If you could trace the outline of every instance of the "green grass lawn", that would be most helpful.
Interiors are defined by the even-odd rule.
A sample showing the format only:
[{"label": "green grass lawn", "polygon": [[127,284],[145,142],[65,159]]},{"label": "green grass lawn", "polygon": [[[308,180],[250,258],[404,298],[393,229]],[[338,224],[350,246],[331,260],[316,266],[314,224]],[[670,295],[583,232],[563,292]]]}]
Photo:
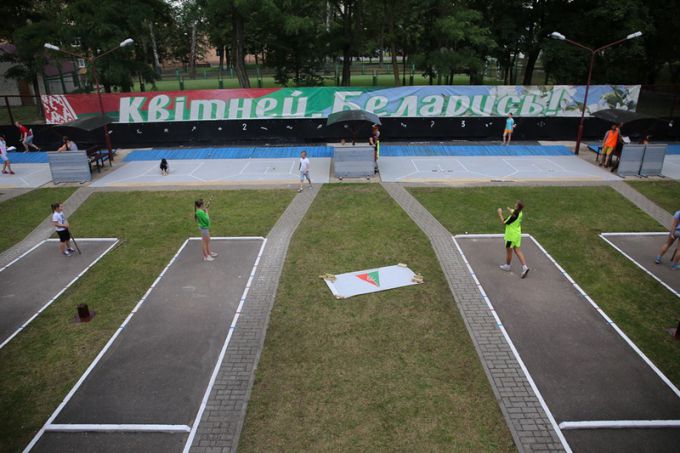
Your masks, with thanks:
[{"label": "green grass lawn", "polygon": [[[214,225],[211,232],[215,236],[265,236],[293,197],[294,191],[243,190],[206,192],[117,192],[93,194],[69,220],[83,237],[120,237],[122,244],[109,253],[0,352],[0,451],[20,451],[47,419],[172,257],[185,239],[198,233],[193,217],[193,200],[200,196],[214,195],[211,212]],[[89,324],[71,324],[78,303],[87,303],[98,315]],[[18,211],[6,211],[3,221],[21,216]]]},{"label": "green grass lawn", "polygon": [[62,187],[60,188],[46,188],[33,190],[18,197],[0,203],[0,212],[4,213],[0,217],[0,229],[3,233],[0,237],[0,254],[22,240],[47,217],[51,214],[51,204],[57,202],[63,202],[77,189],[73,187]]},{"label": "green grass lawn", "polygon": [[[601,239],[598,234],[602,232],[625,231],[660,231],[662,227],[612,189],[603,187],[568,188],[564,187],[506,187],[499,188],[443,189],[410,189],[414,195],[451,233],[502,233],[503,229],[498,220],[495,210],[499,207],[511,206],[518,199],[523,199],[526,205],[522,232],[532,234],[574,279],[676,385],[680,385],[680,343],[667,334],[665,329],[677,325],[680,306],[679,299]],[[499,259],[504,253],[499,244]],[[656,250],[650,250],[650,258],[655,254]]]},{"label": "green grass lawn", "polygon": [[[239,448],[241,452],[285,451],[515,451],[514,444],[428,239],[379,185],[324,185],[291,242],[258,369]],[[319,274],[340,273],[400,263],[406,263],[415,271],[424,274],[425,284],[336,301]]]},{"label": "green grass lawn", "polygon": [[680,209],[680,181],[667,180],[659,181],[625,181],[635,189],[660,206],[672,214]]}]

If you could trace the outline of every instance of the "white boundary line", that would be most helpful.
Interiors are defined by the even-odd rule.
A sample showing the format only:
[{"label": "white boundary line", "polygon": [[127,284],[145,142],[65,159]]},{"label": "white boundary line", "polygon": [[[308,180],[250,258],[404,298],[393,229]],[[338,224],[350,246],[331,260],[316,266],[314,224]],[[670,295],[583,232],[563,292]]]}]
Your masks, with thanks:
[{"label": "white boundary line", "polygon": [[174,433],[188,433],[191,428],[187,425],[149,424],[50,424],[45,427],[45,431],[50,432],[151,432]]},{"label": "white boundary line", "polygon": [[[563,275],[575,288],[624,340],[678,397],[680,397],[680,390],[672,383],[616,324],[590,297],[571,277],[541,245],[534,237],[526,233],[521,236],[530,238],[537,246],[559,270]],[[458,235],[454,236],[454,241],[463,258],[486,300],[488,299],[482,289],[464,254],[456,241],[457,237],[465,238],[496,237],[503,237],[503,234],[477,234],[475,235]],[[505,334],[505,330],[499,320],[499,326]],[[489,301],[488,302],[495,317],[496,315]],[[649,235],[659,233],[649,233]],[[519,364],[523,366],[521,360]],[[618,235],[623,235],[623,232]],[[511,343],[511,347],[514,348]]]},{"label": "white boundary line", "polygon": [[56,418],[83,383],[97,364],[108,350],[127,324],[147,298],[150,293],[154,288],[188,243],[188,239],[183,243],[167,265],[155,280],[137,304],[109,340],[76,383],[46,422],[44,426],[39,430],[23,451],[26,453],[32,449],[46,430],[47,426],[51,425]]},{"label": "white boundary line", "polygon": [[219,356],[214,368],[193,424],[189,435],[184,447],[183,452],[188,453],[191,447],[201,421],[201,419],[207,405],[209,397],[222,364],[228,347],[244,305],[253,280],[262,255],[267,242],[267,238],[261,238],[263,241],[238,305],[237,309],[235,313],[226,338]]},{"label": "white boundary line", "polygon": [[599,421],[566,421],[559,424],[560,428],[565,430],[582,429],[615,429],[638,428],[680,428],[680,420],[605,420]]},{"label": "white boundary line", "polygon": [[650,236],[654,235],[665,236],[669,234],[661,232],[659,233],[601,233],[599,236],[606,242],[628,259],[634,263],[638,267],[653,278],[676,296],[680,298],[680,293],[674,289],[645,267],[631,256],[625,252],[619,247],[609,240],[608,240],[606,236],[615,236],[619,237],[624,236],[632,236],[636,235],[643,236]]},{"label": "white boundary line", "polygon": [[489,308],[500,330],[504,337],[536,396],[539,401],[565,450],[569,453],[573,452],[568,443],[561,430],[524,363],[521,358],[516,348],[496,311],[466,257],[462,249],[458,243],[455,237],[502,237],[503,235],[498,234],[494,235],[461,235],[453,236],[452,239],[463,259],[484,300]]},{"label": "white boundary line", "polygon": [[609,318],[606,314],[574,280],[569,275],[542,246],[539,242],[530,235],[529,236],[531,239],[538,247],[560,271],[572,284],[577,290],[628,344],[656,374],[660,377],[662,381],[666,383],[675,394],[680,398],[680,391],[652,362],[618,326],[614,321]]},{"label": "white boundary line", "polygon": [[605,232],[607,233],[602,233],[599,235],[614,236],[628,236],[632,235],[645,236],[666,235],[666,236],[670,233],[666,232]]},{"label": "white boundary line", "polygon": [[43,240],[22,254],[0,269],[0,272],[4,271],[4,270],[12,265],[31,252],[47,241],[48,240]]},{"label": "white boundary line", "polygon": [[[0,344],[0,350],[5,346],[30,323],[69,288],[93,266],[115,246],[120,242],[117,238],[97,238],[97,241],[112,241],[114,242],[63,288],[26,321],[15,331]],[[8,267],[47,241],[48,240],[44,240],[1,269],[0,268],[0,273]],[[88,242],[92,242],[92,239],[86,239],[84,238],[80,240]]]},{"label": "white boundary line", "polygon": [[[574,287],[607,322],[642,359],[670,388],[680,398],[680,391],[654,364],[637,346],[595,302],[571,277],[536,239],[529,234],[522,234],[522,237],[529,237],[536,245],[548,258]],[[477,238],[482,237],[502,237],[502,234],[474,234],[459,234],[454,237],[454,243],[456,237],[473,237]],[[619,233],[620,236],[627,233]],[[650,235],[659,233],[649,233]],[[464,260],[466,255],[463,255]]]},{"label": "white boundary line", "polygon": [[[260,236],[256,236],[248,237],[250,236],[234,237],[227,237],[215,236],[211,236],[211,239],[218,240],[265,240],[265,238]],[[194,241],[196,241],[201,240],[201,237],[191,237],[187,240]]]}]

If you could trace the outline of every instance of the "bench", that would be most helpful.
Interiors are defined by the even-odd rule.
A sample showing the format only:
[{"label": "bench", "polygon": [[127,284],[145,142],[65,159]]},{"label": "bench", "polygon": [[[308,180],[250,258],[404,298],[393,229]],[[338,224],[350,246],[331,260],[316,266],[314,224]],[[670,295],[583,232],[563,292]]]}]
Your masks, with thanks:
[{"label": "bench", "polygon": [[102,150],[100,145],[92,145],[86,149],[88,159],[88,163],[90,168],[90,172],[92,172],[92,164],[95,164],[97,169],[100,174],[101,169],[104,165],[104,162],[109,161],[109,165],[112,166],[112,163],[109,158],[109,153],[107,149]]}]

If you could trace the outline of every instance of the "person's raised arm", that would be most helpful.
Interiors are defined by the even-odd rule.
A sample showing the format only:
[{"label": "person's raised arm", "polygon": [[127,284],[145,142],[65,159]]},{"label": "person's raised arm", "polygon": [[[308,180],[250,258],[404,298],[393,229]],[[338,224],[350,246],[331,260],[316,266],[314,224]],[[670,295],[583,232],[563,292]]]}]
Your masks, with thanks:
[{"label": "person's raised arm", "polygon": [[499,217],[502,224],[505,224],[505,220],[503,216],[503,212],[502,208],[498,208],[497,211]]}]

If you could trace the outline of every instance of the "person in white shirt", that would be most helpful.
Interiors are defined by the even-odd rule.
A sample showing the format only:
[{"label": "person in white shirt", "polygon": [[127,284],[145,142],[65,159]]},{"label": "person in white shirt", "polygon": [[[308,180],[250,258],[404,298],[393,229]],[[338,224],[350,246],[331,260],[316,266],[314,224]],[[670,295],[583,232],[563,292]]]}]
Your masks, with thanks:
[{"label": "person in white shirt", "polygon": [[60,203],[53,203],[51,206],[53,214],[51,219],[54,226],[59,237],[59,249],[64,256],[71,256],[76,251],[70,247],[70,240],[71,238],[69,228],[69,224],[63,212],[63,205]]},{"label": "person in white shirt", "polygon": [[69,151],[78,151],[78,147],[77,147],[76,143],[71,140],[66,136],[64,136],[63,139],[63,145],[57,150],[58,152]]},{"label": "person in white shirt", "polygon": [[13,175],[16,174],[12,171],[9,158],[7,152],[6,140],[4,135],[0,135],[0,158],[3,162],[3,166],[2,173],[7,174]]},{"label": "person in white shirt", "polygon": [[307,152],[302,150],[300,157],[299,169],[300,173],[299,178],[300,184],[298,192],[303,192],[303,186],[305,177],[309,183],[310,190],[312,187],[312,183],[309,175],[310,169],[310,161],[307,157]]}]

